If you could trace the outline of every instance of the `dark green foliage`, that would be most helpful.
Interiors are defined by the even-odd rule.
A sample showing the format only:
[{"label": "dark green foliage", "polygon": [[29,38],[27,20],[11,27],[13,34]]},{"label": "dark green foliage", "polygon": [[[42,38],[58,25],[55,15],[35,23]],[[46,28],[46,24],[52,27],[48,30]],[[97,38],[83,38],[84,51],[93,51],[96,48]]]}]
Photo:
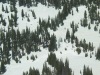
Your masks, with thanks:
[{"label": "dark green foliage", "polygon": [[11,5],[10,7],[10,11],[13,12],[14,11],[14,7]]},{"label": "dark green foliage", "polygon": [[94,28],[94,31],[98,31],[98,29],[96,25]]},{"label": "dark green foliage", "polygon": [[92,68],[91,70],[88,66],[87,68],[84,64],[83,73],[83,75],[93,75],[92,70]]},{"label": "dark green foliage", "polygon": [[22,8],[22,10],[21,14],[23,19],[24,16],[24,10]]},{"label": "dark green foliage", "polygon": [[35,20],[36,18],[36,16],[34,10],[30,11],[32,12],[32,16],[33,16]]},{"label": "dark green foliage", "polygon": [[[71,69],[69,67],[69,62],[66,58],[66,60],[64,64],[62,60],[59,60],[57,59],[55,54],[54,53],[50,53],[50,54],[47,59],[48,64],[49,64],[53,67],[55,68],[54,73],[56,75],[72,75]],[[53,61],[53,62],[52,63],[52,61]],[[49,71],[50,71],[50,70],[49,69]],[[48,74],[48,73],[47,72],[47,74]]]},{"label": "dark green foliage", "polygon": [[88,53],[85,53],[85,57],[88,57]]},{"label": "dark green foliage", "polygon": [[88,22],[87,18],[84,18],[83,21],[83,26],[86,27],[88,26]]},{"label": "dark green foliage", "polygon": [[49,51],[53,51],[57,50],[57,44],[56,43],[57,39],[56,41],[56,36],[53,34],[50,39],[49,50]]},{"label": "dark green foliage", "polygon": [[[14,24],[16,28],[18,24],[17,24],[17,19],[19,18],[17,17],[17,12],[16,11],[13,19],[14,19]],[[17,11],[17,10],[16,10]]]},{"label": "dark green foliage", "polygon": [[70,41],[70,32],[67,28],[66,37],[67,41],[68,40],[69,43]]},{"label": "dark green foliage", "polygon": [[77,37],[75,39],[76,47],[77,47],[81,46],[79,45],[79,41]]},{"label": "dark green foliage", "polygon": [[35,59],[35,56],[33,55],[32,54],[31,58],[34,62]]},{"label": "dark green foliage", "polygon": [[30,68],[29,70],[30,71],[25,73],[24,71],[23,74],[24,75],[40,75],[39,70],[32,68],[34,69]]},{"label": "dark green foliage", "polygon": [[6,7],[5,13],[9,13],[7,6]]},{"label": "dark green foliage", "polygon": [[27,60],[29,60],[29,57],[27,55]]},{"label": "dark green foliage", "polygon": [[75,38],[75,36],[73,32],[71,35],[71,42],[73,45]]},{"label": "dark green foliage", "polygon": [[27,19],[28,22],[30,22],[29,16]]},{"label": "dark green foliage", "polygon": [[88,26],[88,29],[91,29],[90,23]]},{"label": "dark green foliage", "polygon": [[87,12],[85,10],[84,15],[85,20],[87,17]]},{"label": "dark green foliage", "polygon": [[16,56],[15,60],[17,64],[18,62],[18,58]]},{"label": "dark green foliage", "polygon": [[100,48],[97,49],[96,58],[98,60],[100,60]]},{"label": "dark green foliage", "polygon": [[46,75],[44,74],[48,75],[52,75],[52,72],[50,68],[48,67],[47,66],[46,62],[43,66],[42,73],[42,75]]},{"label": "dark green foliage", "polygon": [[79,11],[77,6],[76,9],[77,13]]},{"label": "dark green foliage", "polygon": [[6,11],[4,10],[4,6],[2,4],[2,12]]},{"label": "dark green foliage", "polygon": [[[54,55],[54,53],[50,53],[50,55],[48,55],[47,62],[51,65],[52,65],[53,68],[56,64],[57,60],[55,53]],[[52,63],[52,61],[53,61],[53,62]]]},{"label": "dark green foliage", "polygon": [[2,20],[2,25],[6,26],[6,21],[4,20]]},{"label": "dark green foliage", "polygon": [[81,48],[77,48],[76,50],[79,55],[81,52]]},{"label": "dark green foliage", "polygon": [[88,50],[91,51],[95,50],[94,49],[93,43],[91,43],[89,42],[88,46]]},{"label": "dark green foliage", "polygon": [[90,58],[92,58],[92,54],[90,52]]},{"label": "dark green foliage", "polygon": [[2,59],[0,69],[0,74],[4,73],[5,71],[6,73],[6,68],[4,63],[4,59],[3,61]]}]

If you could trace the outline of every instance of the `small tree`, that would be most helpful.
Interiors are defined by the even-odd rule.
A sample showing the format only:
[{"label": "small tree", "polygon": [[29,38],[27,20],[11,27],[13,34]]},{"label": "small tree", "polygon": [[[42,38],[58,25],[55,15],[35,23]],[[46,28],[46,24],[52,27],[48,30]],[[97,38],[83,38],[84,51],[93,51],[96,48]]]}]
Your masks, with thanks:
[{"label": "small tree", "polygon": [[6,8],[5,12],[8,13],[9,13],[7,6],[6,7]]},{"label": "small tree", "polygon": [[3,60],[1,61],[1,65],[0,69],[1,67],[1,72],[0,73],[2,73],[6,72],[6,68]]},{"label": "small tree", "polygon": [[22,20],[24,16],[24,10],[22,8],[21,16],[22,14]]},{"label": "small tree", "polygon": [[88,29],[91,29],[90,23],[88,26]]},{"label": "small tree", "polygon": [[98,29],[96,25],[94,28],[94,31],[97,31]]},{"label": "small tree", "polygon": [[4,8],[3,3],[2,5],[2,11],[4,12],[5,11]]},{"label": "small tree", "polygon": [[34,10],[32,12],[32,16],[33,16],[35,20],[36,18],[36,16]]},{"label": "small tree", "polygon": [[81,48],[77,48],[76,50],[79,55],[81,52]]},{"label": "small tree", "polygon": [[100,60],[100,47],[99,47],[96,54],[96,59]]},{"label": "small tree", "polygon": [[70,41],[70,33],[68,29],[67,28],[66,36],[66,40],[67,39],[69,43]]}]

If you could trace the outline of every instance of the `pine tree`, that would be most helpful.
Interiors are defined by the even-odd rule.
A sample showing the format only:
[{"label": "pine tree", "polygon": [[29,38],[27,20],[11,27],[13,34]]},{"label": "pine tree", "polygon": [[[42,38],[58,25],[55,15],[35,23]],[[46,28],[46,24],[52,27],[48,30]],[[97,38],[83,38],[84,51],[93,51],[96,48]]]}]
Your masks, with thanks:
[{"label": "pine tree", "polygon": [[4,12],[5,11],[4,8],[3,3],[2,5],[2,11]]},{"label": "pine tree", "polygon": [[85,20],[87,17],[87,12],[85,10],[84,15]]},{"label": "pine tree", "polygon": [[24,15],[24,11],[23,8],[21,14],[23,20]]},{"label": "pine tree", "polygon": [[1,73],[0,71],[1,74],[5,72],[6,72],[6,68],[3,60],[1,62]]},{"label": "pine tree", "polygon": [[94,31],[98,31],[98,30],[97,26],[94,26]]},{"label": "pine tree", "polygon": [[7,6],[6,7],[5,13],[9,13]]},{"label": "pine tree", "polygon": [[36,18],[36,16],[34,11],[35,10],[31,11],[32,13],[33,18],[34,17],[35,20]]},{"label": "pine tree", "polygon": [[88,26],[88,29],[91,29],[90,23]]},{"label": "pine tree", "polygon": [[27,19],[28,22],[30,22],[29,16]]},{"label": "pine tree", "polygon": [[66,40],[67,39],[69,43],[70,41],[70,33],[68,29],[67,28],[66,36]]},{"label": "pine tree", "polygon": [[99,60],[100,60],[100,48],[98,48],[96,55],[96,59]]},{"label": "pine tree", "polygon": [[56,41],[56,36],[53,34],[50,39],[49,50],[49,51],[53,51],[57,50],[57,44],[56,43],[57,39]]}]

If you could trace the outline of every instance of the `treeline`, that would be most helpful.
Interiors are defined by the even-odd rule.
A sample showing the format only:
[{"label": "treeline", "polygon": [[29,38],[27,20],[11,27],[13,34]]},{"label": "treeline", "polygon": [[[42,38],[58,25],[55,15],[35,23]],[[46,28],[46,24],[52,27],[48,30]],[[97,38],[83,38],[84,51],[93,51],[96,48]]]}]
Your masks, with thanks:
[{"label": "treeline", "polygon": [[[43,75],[72,75],[72,71],[70,67],[69,69],[69,62],[67,59],[64,64],[63,61],[58,59],[57,59],[55,54],[51,52],[49,56],[48,54],[47,62],[45,62],[43,65],[42,74]],[[23,75],[35,75],[33,74],[37,75],[40,75],[39,70],[37,70],[33,68],[34,69],[30,68],[28,72],[23,72]],[[51,66],[55,68],[52,70],[51,69],[51,68],[47,66],[47,63],[50,65]],[[53,59],[53,57],[54,57],[54,58]],[[52,62],[53,61],[55,62]]]},{"label": "treeline", "polygon": [[[65,63],[60,59],[61,60],[57,59],[57,58],[55,54],[56,53],[52,53],[52,51],[48,56],[47,60],[43,65],[43,67],[41,75],[74,75],[74,71],[73,73],[71,68],[69,68],[69,62],[67,58],[65,61]],[[91,69],[88,67],[87,67],[84,65],[82,72],[80,69],[80,74],[83,75],[93,75],[92,69]],[[29,71],[23,72],[23,75],[35,75],[33,74],[37,75],[40,75],[40,73],[38,69],[30,68]],[[53,66],[53,69],[50,68],[51,65],[52,68]],[[49,67],[47,66],[49,65],[50,65]],[[53,61],[53,62],[52,63],[52,61]],[[48,65],[47,64],[48,62]]]}]

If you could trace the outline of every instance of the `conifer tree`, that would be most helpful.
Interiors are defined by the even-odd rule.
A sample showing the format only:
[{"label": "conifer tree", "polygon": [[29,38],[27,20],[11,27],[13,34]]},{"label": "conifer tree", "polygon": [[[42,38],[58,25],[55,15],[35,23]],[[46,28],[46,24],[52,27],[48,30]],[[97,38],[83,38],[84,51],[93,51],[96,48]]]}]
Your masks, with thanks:
[{"label": "conifer tree", "polygon": [[22,9],[21,14],[23,20],[24,14],[24,10]]},{"label": "conifer tree", "polygon": [[2,5],[2,11],[4,12],[5,11],[4,8],[3,3]]},{"label": "conifer tree", "polygon": [[8,13],[9,13],[7,6],[6,7],[6,8],[5,12]]},{"label": "conifer tree", "polygon": [[5,72],[6,72],[6,68],[4,62],[4,60],[2,60],[1,63],[1,73],[0,71],[1,74]]},{"label": "conifer tree", "polygon": [[32,10],[32,15],[34,18],[35,20],[36,18],[36,16],[34,10]]},{"label": "conifer tree", "polygon": [[66,40],[67,39],[69,43],[70,41],[70,33],[68,29],[67,28],[66,36]]},{"label": "conifer tree", "polygon": [[56,36],[53,34],[50,39],[49,50],[49,51],[53,51],[57,50],[57,44],[56,43],[57,39],[56,41]]},{"label": "conifer tree", "polygon": [[98,48],[96,55],[96,59],[99,60],[100,60],[100,48]]}]

